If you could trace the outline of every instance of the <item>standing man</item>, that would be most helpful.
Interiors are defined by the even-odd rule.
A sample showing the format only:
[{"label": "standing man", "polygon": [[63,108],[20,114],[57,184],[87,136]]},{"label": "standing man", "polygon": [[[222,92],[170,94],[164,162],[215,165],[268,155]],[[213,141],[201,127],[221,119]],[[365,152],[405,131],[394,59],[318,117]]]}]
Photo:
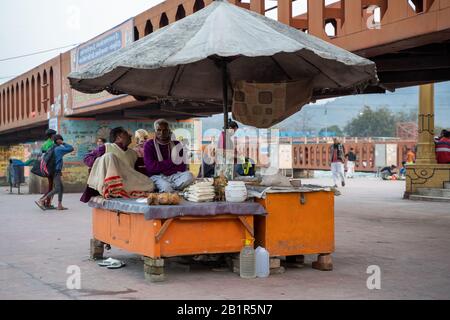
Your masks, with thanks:
[{"label": "standing man", "polygon": [[354,152],[354,148],[350,148],[350,152],[345,155],[345,156],[347,159],[347,178],[353,178],[353,176],[355,172],[355,165],[356,159],[357,161],[356,155]]},{"label": "standing man", "polygon": [[346,186],[345,185],[344,167],[345,157],[345,148],[340,142],[338,138],[333,138],[333,144],[330,148],[330,157],[332,176],[333,174],[334,187],[337,187],[340,179],[342,187]]},{"label": "standing man", "polygon": [[51,198],[54,194],[58,194],[58,203],[57,210],[65,210],[68,208],[63,207],[62,203],[63,195],[62,171],[63,165],[63,157],[74,150],[72,146],[68,144],[64,143],[62,135],[54,135],[54,142],[56,146],[53,150],[55,159],[55,167],[53,180],[54,184],[52,191],[47,194],[44,199],[39,200],[40,208],[44,207],[44,204],[46,200]]},{"label": "standing man", "polygon": [[158,119],[154,124],[156,135],[155,139],[148,140],[144,146],[144,162],[148,175],[155,184],[159,192],[173,192],[176,190],[182,190],[193,182],[194,178],[191,172],[187,171],[185,161],[183,161],[184,155],[183,148],[179,141],[171,141],[172,132],[169,127],[169,123],[163,119]]},{"label": "standing man", "polygon": [[415,154],[409,147],[407,150],[406,159],[406,163],[407,165],[411,165],[414,164],[415,160]]},{"label": "standing man", "polygon": [[[45,131],[46,139],[42,146],[41,145],[41,150],[42,154],[45,154],[48,150],[54,146],[54,139],[53,139],[57,132],[52,129],[48,129]],[[53,189],[53,183],[54,179],[53,175],[49,175],[47,178],[48,182],[48,189],[46,193],[42,196],[41,200],[45,198]],[[54,208],[51,204],[52,200],[52,196],[45,201],[43,205],[46,209],[50,209]]]},{"label": "standing man", "polygon": [[[229,149],[230,149],[230,146],[233,146],[232,141],[232,136],[226,136],[225,132],[223,130],[220,135],[218,145],[218,149],[224,149],[225,147]],[[232,130],[233,130],[233,136],[239,128],[239,127],[238,123],[229,119],[228,124],[228,128]],[[226,146],[225,144],[226,141]]]}]

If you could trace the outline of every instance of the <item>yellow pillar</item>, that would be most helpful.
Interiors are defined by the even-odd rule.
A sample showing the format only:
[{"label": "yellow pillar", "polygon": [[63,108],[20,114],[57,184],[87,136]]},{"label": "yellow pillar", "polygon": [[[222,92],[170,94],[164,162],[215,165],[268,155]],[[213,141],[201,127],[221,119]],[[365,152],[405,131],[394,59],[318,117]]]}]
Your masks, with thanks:
[{"label": "yellow pillar", "polygon": [[416,160],[416,164],[436,164],[434,136],[434,84],[420,85],[419,104],[419,133],[417,151]]}]

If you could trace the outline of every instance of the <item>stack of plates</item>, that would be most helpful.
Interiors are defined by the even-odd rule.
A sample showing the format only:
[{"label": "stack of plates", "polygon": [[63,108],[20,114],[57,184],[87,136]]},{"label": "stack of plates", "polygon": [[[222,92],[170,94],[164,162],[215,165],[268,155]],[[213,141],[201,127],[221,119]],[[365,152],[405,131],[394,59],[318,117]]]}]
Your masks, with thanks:
[{"label": "stack of plates", "polygon": [[244,202],[247,198],[247,190],[244,182],[242,181],[229,181],[227,186],[225,188],[225,197],[227,202]]},{"label": "stack of plates", "polygon": [[215,190],[212,181],[206,181],[202,182],[198,182],[188,187],[185,191],[184,196],[188,201],[197,202],[210,202],[214,200],[215,194]]}]

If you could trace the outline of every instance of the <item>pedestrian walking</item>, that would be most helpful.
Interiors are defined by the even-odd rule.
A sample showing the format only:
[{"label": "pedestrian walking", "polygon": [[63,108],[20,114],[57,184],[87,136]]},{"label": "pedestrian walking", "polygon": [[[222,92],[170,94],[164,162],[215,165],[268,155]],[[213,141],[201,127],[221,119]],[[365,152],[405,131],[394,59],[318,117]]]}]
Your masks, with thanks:
[{"label": "pedestrian walking", "polygon": [[347,160],[347,178],[352,178],[354,177],[355,169],[355,163],[357,159],[356,155],[354,151],[354,148],[350,148],[350,151],[345,156]]},{"label": "pedestrian walking", "polygon": [[47,194],[44,198],[39,200],[38,204],[41,208],[45,210],[45,202],[56,194],[58,194],[58,203],[57,210],[66,210],[67,208],[63,207],[62,203],[63,195],[62,169],[63,167],[63,157],[74,150],[72,146],[68,144],[64,143],[63,136],[56,134],[53,139],[56,146],[55,146],[53,150],[54,164],[54,169],[52,168],[53,173],[54,171],[53,180],[53,187],[52,191]]},{"label": "pedestrian walking", "polygon": [[333,177],[334,187],[338,187],[339,181],[343,188],[345,185],[344,167],[345,157],[345,149],[338,138],[334,138],[333,143],[330,148],[330,155],[331,169]]}]

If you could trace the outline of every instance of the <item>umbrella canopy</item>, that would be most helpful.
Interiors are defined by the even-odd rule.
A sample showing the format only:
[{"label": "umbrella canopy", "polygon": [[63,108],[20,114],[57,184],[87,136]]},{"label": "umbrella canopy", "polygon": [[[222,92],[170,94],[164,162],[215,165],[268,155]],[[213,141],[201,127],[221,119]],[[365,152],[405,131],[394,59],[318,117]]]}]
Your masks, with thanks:
[{"label": "umbrella canopy", "polygon": [[87,66],[84,71],[70,73],[69,78],[72,88],[85,93],[96,93],[105,90],[113,94],[128,94],[138,97],[146,97],[164,100],[182,101],[185,105],[194,102],[206,103],[205,108],[216,103],[223,103],[229,107],[230,103],[229,98],[237,82],[242,80],[263,83],[275,83],[307,80],[313,92],[308,100],[313,100],[328,95],[342,95],[359,93],[368,86],[375,86],[378,82],[375,63],[305,33],[266,17],[221,0],[216,0],[212,4],[197,12],[163,28],[106,57]]}]

